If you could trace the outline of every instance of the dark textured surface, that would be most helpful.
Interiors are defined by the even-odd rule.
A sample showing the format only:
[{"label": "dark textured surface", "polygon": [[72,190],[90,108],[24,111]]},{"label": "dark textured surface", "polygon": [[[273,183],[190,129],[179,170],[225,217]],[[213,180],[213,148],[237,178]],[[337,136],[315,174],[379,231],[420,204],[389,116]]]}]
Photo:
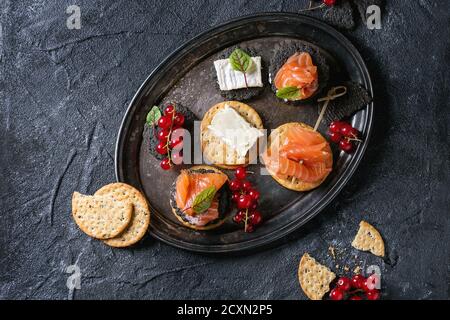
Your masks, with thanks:
[{"label": "dark textured surface", "polygon": [[[365,58],[374,80],[376,114],[374,135],[364,160],[348,186],[329,208],[274,249],[239,257],[217,257],[197,255],[169,247],[148,237],[137,249],[113,250],[83,235],[70,218],[70,196],[74,190],[91,193],[101,186],[114,180],[113,157],[116,133],[127,104],[140,84],[157,63],[178,45],[210,27],[240,15],[266,11],[296,11],[304,6],[301,1],[207,2],[197,0],[181,7],[177,1],[117,1],[77,2],[82,12],[82,30],[68,30],[65,25],[67,3],[63,1],[1,1],[0,84],[1,180],[0,269],[0,298],[223,298],[257,298],[296,299],[305,298],[297,283],[296,270],[300,256],[306,251],[333,269],[339,263],[338,274],[346,266],[378,264],[382,269],[383,298],[447,299],[449,291],[449,146],[448,125],[449,3],[441,1],[389,1],[386,7],[381,30],[370,31],[360,24],[354,31],[346,33]],[[386,240],[388,258],[384,261],[351,248],[350,243],[362,218],[376,225]],[[81,289],[70,295],[66,285],[66,266],[75,263],[82,269]],[[336,262],[326,253],[330,245],[335,246],[339,257]]]}]

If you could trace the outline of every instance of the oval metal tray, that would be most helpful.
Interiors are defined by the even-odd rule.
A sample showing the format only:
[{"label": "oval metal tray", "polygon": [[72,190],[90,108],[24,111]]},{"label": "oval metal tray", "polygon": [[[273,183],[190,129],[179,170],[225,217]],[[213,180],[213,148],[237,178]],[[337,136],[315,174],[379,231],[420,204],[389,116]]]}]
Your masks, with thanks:
[{"label": "oval metal tray", "polygon": [[[319,213],[342,189],[357,167],[367,146],[372,127],[373,103],[368,105],[352,117],[352,125],[362,132],[363,143],[359,144],[355,152],[349,155],[334,149],[334,170],[319,188],[308,192],[298,193],[283,188],[269,176],[252,175],[250,179],[261,191],[260,208],[265,221],[254,233],[249,234],[242,232],[243,226],[232,223],[231,218],[220,228],[204,232],[192,230],[179,224],[172,213],[169,204],[169,188],[179,173],[180,167],[165,173],[159,167],[159,162],[148,153],[148,141],[142,137],[146,114],[153,105],[168,101],[177,101],[190,108],[199,118],[213,105],[224,100],[219,94],[211,77],[212,63],[222,50],[235,45],[254,48],[268,65],[274,50],[283,42],[290,43],[300,41],[316,46],[329,57],[335,80],[350,80],[360,83],[373,95],[371,80],[367,69],[358,51],[341,33],[317,19],[297,14],[275,13],[265,13],[240,18],[214,28],[196,37],[176,50],[161,63],[142,84],[129,105],[118,134],[115,159],[117,180],[133,185],[145,193],[152,211],[152,218],[150,232],[155,238],[180,248],[200,252],[232,252],[243,251],[267,245],[295,230]],[[262,95],[248,102],[262,117],[265,127],[272,129],[285,122],[298,121],[313,125],[317,118],[317,105],[313,103],[303,106],[289,106],[277,100],[268,85]],[[259,165],[254,165],[249,168],[259,173]],[[326,127],[323,123],[319,130],[325,135]]]}]

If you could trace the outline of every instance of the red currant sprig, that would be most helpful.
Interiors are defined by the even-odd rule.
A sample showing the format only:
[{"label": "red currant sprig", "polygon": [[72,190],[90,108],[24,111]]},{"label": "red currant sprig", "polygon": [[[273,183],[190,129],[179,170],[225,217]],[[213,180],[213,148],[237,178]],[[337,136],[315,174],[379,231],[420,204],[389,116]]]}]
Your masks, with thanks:
[{"label": "red currant sprig", "polygon": [[335,287],[331,290],[329,296],[331,300],[343,300],[347,298],[349,300],[363,300],[363,296],[364,294],[367,300],[379,300],[381,295],[380,292],[376,287],[379,279],[377,275],[374,274],[366,278],[360,274],[356,274],[351,278],[343,277],[339,278],[337,282]]},{"label": "red currant sprig", "polygon": [[322,0],[322,3],[319,5],[313,7],[312,5],[312,1],[309,2],[309,7],[306,9],[300,10],[300,12],[306,11],[310,11],[326,7],[331,7],[335,5],[336,4],[336,0]]},{"label": "red currant sprig", "polygon": [[361,142],[362,140],[358,138],[359,134],[359,131],[346,122],[340,121],[333,121],[329,127],[328,134],[332,142],[339,144],[339,148],[346,153],[350,153],[354,151],[354,146],[353,142]]},{"label": "red currant sprig", "polygon": [[250,182],[246,180],[247,172],[244,167],[238,167],[235,171],[235,179],[230,181],[229,186],[232,192],[232,199],[235,203],[238,209],[238,211],[233,218],[233,222],[240,223],[244,222],[244,231],[250,233],[254,231],[254,228],[262,222],[262,217],[261,212],[257,211],[258,201],[260,194],[257,190],[253,188]]},{"label": "red currant sprig", "polygon": [[172,149],[181,149],[183,140],[182,141],[182,136],[174,138],[172,136],[173,131],[177,129],[182,127],[184,123],[184,115],[180,113],[176,112],[174,104],[169,104],[164,110],[164,114],[158,121],[158,126],[160,129],[157,135],[159,142],[156,148],[156,152],[162,155],[168,156],[161,161],[160,165],[163,170],[168,170],[175,164],[180,164],[182,161],[182,157],[181,152],[176,154],[172,154]]}]

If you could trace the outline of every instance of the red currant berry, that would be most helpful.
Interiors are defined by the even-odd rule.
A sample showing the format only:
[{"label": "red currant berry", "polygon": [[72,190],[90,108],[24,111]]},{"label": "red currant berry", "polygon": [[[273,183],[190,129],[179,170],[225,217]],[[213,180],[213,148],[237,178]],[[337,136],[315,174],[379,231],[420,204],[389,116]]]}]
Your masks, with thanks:
[{"label": "red currant berry", "polygon": [[354,129],[353,128],[350,124],[346,123],[344,123],[341,125],[340,132],[343,136],[349,137],[350,136],[350,132]]},{"label": "red currant berry", "polygon": [[169,131],[164,129],[163,129],[159,131],[157,135],[158,140],[163,141],[167,141],[169,135]]},{"label": "red currant berry", "polygon": [[180,127],[183,126],[185,119],[184,115],[180,113],[176,113],[174,119],[174,124],[176,127]]},{"label": "red currant berry", "polygon": [[180,137],[174,138],[171,139],[169,145],[171,149],[175,148],[180,149],[182,146],[183,141],[183,137],[181,135]]},{"label": "red currant berry", "polygon": [[336,2],[336,0],[323,0],[323,3],[327,6],[333,6]]},{"label": "red currant berry", "polygon": [[169,104],[164,110],[164,114],[166,115],[170,115],[171,116],[175,110],[175,107],[173,105]]},{"label": "red currant berry", "polygon": [[238,211],[234,217],[233,216],[233,221],[237,223],[238,223],[242,222],[245,218],[245,211]]},{"label": "red currant berry", "polygon": [[177,165],[180,165],[182,163],[183,159],[183,157],[181,153],[177,152],[172,152],[174,153],[171,153],[172,162]]},{"label": "red currant berry", "polygon": [[254,226],[251,224],[247,224],[245,229],[244,231],[248,233],[252,233],[254,230]]},{"label": "red currant berry", "polygon": [[375,274],[373,274],[369,276],[364,283],[363,287],[362,289],[367,292],[374,289],[378,289],[377,288],[379,284],[379,276]]},{"label": "red currant berry", "polygon": [[242,180],[244,180],[246,177],[246,169],[243,167],[238,167],[235,171],[235,175],[237,179]]},{"label": "red currant berry", "polygon": [[248,195],[241,195],[238,200],[237,205],[238,208],[241,209],[247,209],[251,207],[252,203],[252,198]]},{"label": "red currant berry", "polygon": [[163,159],[160,163],[160,167],[164,170],[169,170],[171,168],[171,164],[169,158],[167,158]]},{"label": "red currant berry", "polygon": [[349,291],[351,288],[351,282],[349,278],[347,277],[342,277],[338,279],[337,283],[337,287],[344,291]]},{"label": "red currant berry", "polygon": [[248,191],[248,195],[255,201],[259,200],[260,194],[257,190],[253,189],[251,189]]},{"label": "red currant berry", "polygon": [[352,296],[348,299],[351,300],[362,300],[364,299],[360,296],[356,295]]},{"label": "red currant berry", "polygon": [[240,193],[238,192],[234,192],[232,195],[232,200],[235,202],[237,202],[240,196]]},{"label": "red currant berry", "polygon": [[329,132],[329,136],[331,141],[335,143],[339,143],[341,141],[342,137],[342,135],[340,133],[336,132]]},{"label": "red currant berry", "polygon": [[231,189],[233,191],[238,191],[240,190],[242,186],[241,181],[235,179],[233,180],[229,183],[230,190]]},{"label": "red currant berry", "polygon": [[249,218],[252,225],[258,225],[262,222],[262,218],[261,214],[257,211],[254,211],[250,216]]},{"label": "red currant berry", "polygon": [[163,129],[168,129],[170,127],[171,123],[171,117],[166,116],[162,116],[158,121],[158,126]]},{"label": "red currant berry", "polygon": [[247,192],[251,190],[252,187],[250,182],[248,181],[242,181],[241,186],[243,190]]},{"label": "red currant berry", "polygon": [[329,295],[331,300],[343,300],[344,296],[344,292],[340,289],[339,288],[335,288],[331,290],[330,295]]},{"label": "red currant berry", "polygon": [[253,200],[251,207],[250,205],[250,210],[254,211],[255,210],[257,209],[258,203],[256,200]]},{"label": "red currant berry", "polygon": [[356,289],[361,289],[363,285],[365,280],[367,280],[360,274],[356,274],[358,275],[354,275],[351,279],[351,286]]},{"label": "red currant berry", "polygon": [[353,150],[353,146],[352,142],[347,139],[342,139],[339,143],[339,148],[343,151],[347,153],[351,153]]},{"label": "red currant berry", "polygon": [[330,133],[340,133],[341,128],[342,126],[342,122],[338,121],[334,121],[330,123],[329,129]]},{"label": "red currant berry", "polygon": [[368,300],[379,300],[380,298],[380,294],[379,290],[375,289],[371,290],[369,290],[366,294]]},{"label": "red currant berry", "polygon": [[168,152],[167,149],[166,142],[164,141],[160,141],[156,147],[156,152],[162,155],[168,154],[166,153]]},{"label": "red currant berry", "polygon": [[349,131],[348,133],[348,137],[353,138],[357,138],[359,135],[359,131],[355,128],[352,127]]}]

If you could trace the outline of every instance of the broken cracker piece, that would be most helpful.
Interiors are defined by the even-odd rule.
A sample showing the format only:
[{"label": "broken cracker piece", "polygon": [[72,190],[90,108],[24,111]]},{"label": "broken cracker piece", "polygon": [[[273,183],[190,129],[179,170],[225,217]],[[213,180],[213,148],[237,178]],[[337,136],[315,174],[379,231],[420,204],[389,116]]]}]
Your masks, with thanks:
[{"label": "broken cracker piece", "polygon": [[328,268],[320,264],[306,252],[302,257],[299,266],[298,272],[298,276],[301,288],[309,299],[314,300],[321,300],[323,297],[330,289],[329,284],[335,279],[336,275]]},{"label": "broken cracker piece", "polygon": [[360,221],[360,227],[352,243],[352,246],[357,249],[363,251],[368,251],[375,255],[380,257],[384,257],[385,253],[385,249],[384,242],[379,232],[371,225],[364,221]]}]

